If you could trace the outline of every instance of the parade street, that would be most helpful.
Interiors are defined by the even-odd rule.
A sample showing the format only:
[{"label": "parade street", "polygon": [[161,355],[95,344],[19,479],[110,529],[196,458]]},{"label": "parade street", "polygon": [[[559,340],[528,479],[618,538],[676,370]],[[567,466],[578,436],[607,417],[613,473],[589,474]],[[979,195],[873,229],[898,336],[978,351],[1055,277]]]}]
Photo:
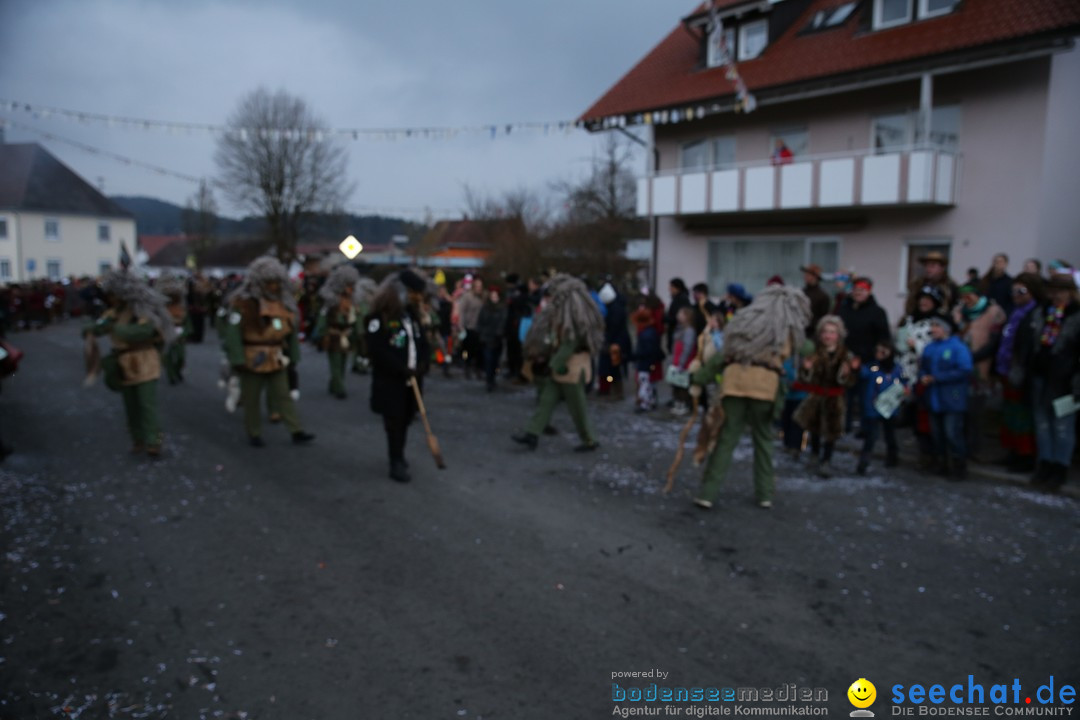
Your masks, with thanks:
[{"label": "parade street", "polygon": [[407,450],[413,482],[390,482],[381,419],[368,410],[369,377],[347,376],[348,400],[328,395],[326,358],[305,345],[298,413],[314,444],[294,447],[284,427],[264,426],[265,448],[249,447],[239,415],[224,410],[216,334],[189,348],[185,384],[158,387],[165,441],[161,460],[131,455],[120,396],[99,384],[83,389],[80,325],[68,323],[8,338],[26,352],[19,373],[3,383],[0,403],[5,439],[16,451],[0,465],[3,571],[0,575],[0,718],[591,718],[612,716],[612,684],[643,686],[662,677],[671,686],[827,688],[833,716],[850,712],[845,690],[859,677],[877,683],[880,718],[892,684],[1020,681],[1030,688],[1080,668],[1080,504],[1070,497],[1038,494],[1014,485],[975,480],[955,484],[905,468],[856,477],[852,455],[838,457],[841,477],[817,480],[788,457],[779,458],[775,507],[761,510],[752,502],[749,441],[737,450],[735,470],[711,513],[691,506],[700,472],[686,460],[671,496],[659,493],[682,425],[664,414],[634,415],[631,402],[588,401],[601,446],[593,453],[573,453],[577,440],[564,408],[553,416],[559,436],[543,436],[535,453],[511,442],[535,406],[532,388],[504,385],[488,395],[481,382],[428,377],[425,399],[448,469],[436,470],[418,421],[411,426]]}]

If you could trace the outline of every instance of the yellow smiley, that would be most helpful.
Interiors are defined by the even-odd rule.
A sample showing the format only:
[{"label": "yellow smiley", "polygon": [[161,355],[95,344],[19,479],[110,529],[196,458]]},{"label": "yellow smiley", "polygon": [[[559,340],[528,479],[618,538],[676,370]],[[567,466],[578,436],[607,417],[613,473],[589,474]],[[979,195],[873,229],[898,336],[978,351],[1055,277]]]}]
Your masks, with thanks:
[{"label": "yellow smiley", "polygon": [[876,698],[876,688],[872,683],[864,678],[860,678],[849,687],[847,694],[851,704],[857,708],[866,708],[872,705]]}]

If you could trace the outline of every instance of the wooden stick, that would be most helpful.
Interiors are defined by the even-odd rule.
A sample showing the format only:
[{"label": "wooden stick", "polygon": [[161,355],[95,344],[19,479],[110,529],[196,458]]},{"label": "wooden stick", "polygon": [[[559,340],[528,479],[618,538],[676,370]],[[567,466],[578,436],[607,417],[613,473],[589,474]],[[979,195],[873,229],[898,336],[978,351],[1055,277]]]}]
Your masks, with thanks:
[{"label": "wooden stick", "polygon": [[427,416],[425,408],[417,381],[415,377],[410,377],[410,381],[421,417],[424,428],[426,433],[428,446],[438,468],[445,470],[446,466],[442,456],[438,441],[431,429]]},{"label": "wooden stick", "polygon": [[699,410],[699,397],[695,396],[692,399],[692,413],[681,431],[679,439],[679,443],[675,457],[671,466],[668,471],[665,485],[662,491],[663,495],[669,493],[673,487],[676,473],[684,455],[686,441],[696,421]]}]

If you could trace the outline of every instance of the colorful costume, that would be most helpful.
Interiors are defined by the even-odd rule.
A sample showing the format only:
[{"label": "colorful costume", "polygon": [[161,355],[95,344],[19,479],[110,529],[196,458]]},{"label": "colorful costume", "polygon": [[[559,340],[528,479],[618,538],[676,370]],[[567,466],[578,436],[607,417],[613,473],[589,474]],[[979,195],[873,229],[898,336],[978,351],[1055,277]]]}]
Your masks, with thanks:
[{"label": "colorful costume", "polygon": [[151,288],[142,280],[127,271],[109,271],[102,280],[102,286],[110,306],[95,323],[84,330],[84,334],[109,335],[113,353],[102,361],[108,386],[122,393],[129,432],[133,441],[133,452],[145,452],[153,457],[161,453],[162,434],[158,419],[157,382],[161,372],[161,351],[176,333],[163,296]]},{"label": "colorful costume", "polygon": [[299,363],[300,355],[297,328],[297,311],[295,298],[287,292],[288,280],[284,267],[273,257],[261,257],[252,262],[244,281],[227,301],[228,312],[223,340],[230,365],[239,375],[245,426],[251,445],[263,447],[259,401],[264,390],[269,397],[272,410],[279,411],[296,444],[307,443],[315,437],[303,431],[289,389],[287,366]]}]

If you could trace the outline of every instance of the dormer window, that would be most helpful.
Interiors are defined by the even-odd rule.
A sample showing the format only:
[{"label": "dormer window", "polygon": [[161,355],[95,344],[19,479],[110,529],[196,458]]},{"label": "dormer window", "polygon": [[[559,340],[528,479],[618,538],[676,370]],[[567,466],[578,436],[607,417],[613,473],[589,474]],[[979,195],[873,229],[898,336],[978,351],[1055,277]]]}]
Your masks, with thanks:
[{"label": "dormer window", "polygon": [[883,29],[910,23],[912,16],[912,0],[874,0],[873,13],[873,29]]},{"label": "dormer window", "polygon": [[914,10],[917,20],[924,20],[951,13],[959,0],[874,0],[873,9],[873,26],[875,30],[893,27],[909,23],[913,20],[912,14]]},{"label": "dormer window", "polygon": [[731,26],[721,26],[710,33],[707,44],[707,67],[717,67],[725,64],[724,52],[721,48],[718,33],[722,32],[727,54],[730,56],[735,52],[735,29]]},{"label": "dormer window", "polygon": [[748,60],[758,57],[763,51],[768,43],[768,22],[765,18],[739,25],[738,57],[740,61]]}]

